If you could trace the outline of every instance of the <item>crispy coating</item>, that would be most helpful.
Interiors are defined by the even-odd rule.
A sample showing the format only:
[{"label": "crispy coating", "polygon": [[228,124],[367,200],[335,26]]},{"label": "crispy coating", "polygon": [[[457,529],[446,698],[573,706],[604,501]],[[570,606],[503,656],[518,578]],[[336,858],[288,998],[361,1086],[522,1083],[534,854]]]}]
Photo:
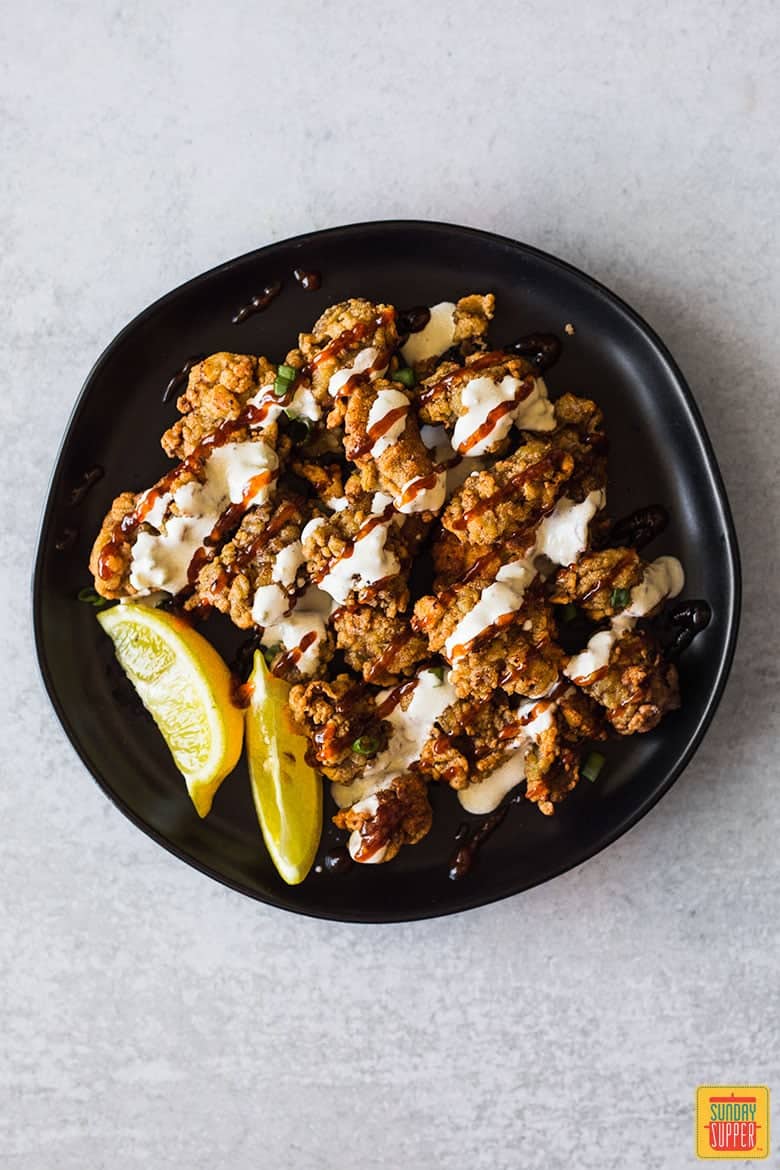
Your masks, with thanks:
[{"label": "crispy coating", "polygon": [[371,737],[379,751],[387,744],[387,724],[378,717],[374,696],[351,675],[342,672],[331,681],[317,680],[292,686],[289,698],[290,713],[298,730],[308,738],[307,761],[333,781],[349,784],[363,772],[368,761],[368,756],[353,751],[352,744],[361,737]]},{"label": "crispy coating", "polygon": [[296,458],[291,461],[291,468],[294,473],[307,481],[320,501],[328,507],[332,507],[332,501],[344,498],[344,468],[340,463],[334,462],[324,463],[305,458]]},{"label": "crispy coating", "polygon": [[606,719],[619,734],[628,735],[645,732],[653,729],[667,712],[677,709],[680,705],[678,672],[675,665],[664,658],[658,644],[647,630],[634,630],[623,634],[615,643],[605,672],[591,682],[582,686],[583,691],[606,709]]},{"label": "crispy coating", "polygon": [[543,514],[550,510],[562,494],[574,470],[575,462],[571,454],[560,449],[553,441],[532,438],[507,459],[500,461],[490,470],[481,471],[468,477],[450,500],[441,517],[442,525],[459,538],[478,545],[489,545],[518,530],[536,524]]},{"label": "crispy coating", "polygon": [[338,648],[343,650],[346,664],[352,669],[361,673],[366,681],[383,686],[392,686],[401,676],[413,675],[415,666],[428,656],[427,640],[412,630],[409,619],[401,615],[391,618],[380,608],[366,605],[344,605],[333,614],[332,622]]},{"label": "crispy coating", "polygon": [[638,553],[631,548],[610,548],[584,554],[574,564],[560,569],[554,579],[550,601],[556,604],[576,603],[580,605],[591,620],[598,621],[617,614],[624,606],[615,607],[612,603],[613,592],[617,589],[630,590],[641,582],[645,566]]},{"label": "crispy coating", "polygon": [[[300,539],[301,528],[311,516],[305,500],[291,493],[280,491],[274,498],[261,506],[253,508],[246,514],[232,539],[226,543],[214,558],[203,566],[197,576],[194,594],[186,606],[194,608],[205,603],[228,615],[240,629],[253,627],[252,606],[257,587],[273,583],[273,569],[278,553]],[[296,584],[300,591],[306,584],[306,570],[303,564],[298,573]],[[296,585],[288,590],[292,601]]]},{"label": "crispy coating", "polygon": [[600,409],[592,400],[564,393],[555,403],[557,428],[551,437],[557,447],[571,455],[575,462],[574,470],[567,488],[567,494],[577,502],[581,501],[592,491],[604,489],[607,479],[607,456],[608,444],[603,427],[603,415]]},{"label": "crispy coating", "polygon": [[369,862],[374,859],[385,863],[395,857],[403,845],[417,843],[431,830],[432,812],[427,796],[426,784],[417,774],[410,772],[394,778],[388,786],[335,815],[332,820],[337,827],[358,835],[360,847],[354,853],[355,860]]},{"label": "crispy coating", "polygon": [[[316,322],[310,334],[300,334],[298,352],[311,371],[311,386],[315,397],[322,407],[332,408],[328,426],[339,425],[344,411],[335,404],[328,391],[331,377],[338,371],[351,367],[357,355],[363,350],[373,347],[378,353],[373,364],[377,370],[384,369],[398,340],[395,309],[389,305],[373,303],[361,298],[353,298],[329,307]],[[295,352],[288,357],[295,358]]]},{"label": "crispy coating", "polygon": [[516,719],[507,697],[497,690],[491,697],[489,703],[460,699],[446,709],[423,747],[420,758],[421,770],[435,779],[445,782],[454,789],[461,789],[491,772],[504,758],[511,743],[502,734]]},{"label": "crispy coating", "polygon": [[[412,481],[430,476],[434,471],[434,464],[429,451],[422,442],[418,424],[413,412],[411,399],[398,384],[378,379],[372,382],[358,383],[349,397],[344,420],[344,446],[347,457],[354,461],[359,471],[363,489],[370,492],[382,491],[398,502],[402,500],[405,487]],[[371,453],[371,439],[368,435],[368,422],[371,409],[382,390],[391,390],[408,402],[404,429],[393,443],[375,457]],[[433,512],[423,512],[424,517],[432,518]]]},{"label": "crispy coating", "polygon": [[348,482],[344,490],[349,506],[330,515],[304,536],[303,549],[312,580],[317,583],[330,571],[336,562],[351,555],[354,538],[368,525],[380,520],[386,532],[384,548],[395,556],[402,570],[373,584],[355,589],[350,595],[350,601],[381,607],[389,619],[406,609],[409,601],[409,590],[406,571],[410,558],[402,529],[389,516],[382,521],[382,515],[373,510],[374,498],[360,489],[354,482]]},{"label": "crispy coating", "polygon": [[114,500],[104,520],[91,550],[89,568],[94,578],[94,586],[97,593],[108,599],[116,599],[134,593],[128,581],[132,554],[132,539],[126,538],[121,534],[121,522],[133,514],[143,493],[124,492]]},{"label": "crispy coating", "polygon": [[177,408],[183,417],[171,426],[162,436],[161,444],[166,454],[178,460],[186,458],[204,438],[224,422],[238,417],[250,397],[274,378],[274,367],[265,359],[247,355],[219,352],[206,358],[191,369],[186,390],[177,400]]},{"label": "crispy coating", "polygon": [[[456,301],[453,317],[453,342],[452,351],[457,352],[464,358],[471,354],[486,349],[488,328],[495,311],[495,296],[491,294],[469,294]],[[424,379],[430,375],[440,363],[440,357],[435,356],[415,363],[413,367],[418,380]]]},{"label": "crispy coating", "polygon": [[[507,375],[521,380],[538,377],[538,371],[523,357],[499,351],[484,353],[477,352],[467,357],[462,365],[451,361],[442,362],[418,387],[419,417],[422,422],[433,425],[440,424],[451,428],[465,411],[462,401],[462,393],[468,382],[477,377],[487,377],[498,384]],[[508,446],[508,439],[502,446]]]}]

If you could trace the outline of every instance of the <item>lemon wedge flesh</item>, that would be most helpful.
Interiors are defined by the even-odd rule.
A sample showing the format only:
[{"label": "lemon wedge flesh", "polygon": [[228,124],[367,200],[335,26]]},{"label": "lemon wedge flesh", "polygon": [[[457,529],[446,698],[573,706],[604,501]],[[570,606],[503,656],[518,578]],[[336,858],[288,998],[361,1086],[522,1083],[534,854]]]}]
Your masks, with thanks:
[{"label": "lemon wedge flesh", "polygon": [[292,729],[287,709],[290,686],[269,673],[261,653],[257,650],[248,687],[251,697],[246,713],[246,740],[250,779],[257,815],[266,845],[277,870],[287,884],[294,885],[303,881],[310,869],[317,851],[322,829],[322,781],[304,759],[308,741]]},{"label": "lemon wedge flesh", "polygon": [[222,658],[206,639],[174,615],[141,605],[121,604],[99,613],[97,618],[106,634],[112,639],[117,659],[161,732],[177,767],[184,777],[190,797],[199,815],[204,818],[211,809],[213,798],[221,782],[234,768],[241,754],[244,722],[243,714],[231,700],[231,675]]}]

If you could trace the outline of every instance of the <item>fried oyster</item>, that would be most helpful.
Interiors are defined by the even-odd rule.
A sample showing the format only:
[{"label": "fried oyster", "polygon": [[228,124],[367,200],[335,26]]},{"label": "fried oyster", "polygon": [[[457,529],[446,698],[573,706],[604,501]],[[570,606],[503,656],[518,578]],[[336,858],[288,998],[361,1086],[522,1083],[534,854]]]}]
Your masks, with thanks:
[{"label": "fried oyster", "polygon": [[[496,300],[478,292],[425,309],[403,310],[357,297],[329,307],[278,364],[264,356],[219,352],[194,363],[176,405],[180,416],[162,436],[163,451],[175,462],[150,489],[124,492],[113,500],[89,560],[97,591],[105,598],[168,601],[193,620],[215,610],[260,642],[272,672],[290,681],[289,715],[308,743],[308,761],[330,782],[338,810],[334,818],[357,862],[386,862],[430,831],[429,782],[451,787],[466,810],[482,814],[496,807],[509,790],[524,782],[526,798],[548,816],[577,784],[589,743],[650,730],[680,702],[677,668],[665,658],[650,621],[684,587],[682,568],[671,556],[647,563],[634,547],[609,547],[606,505],[607,445],[602,414],[595,402],[566,392],[553,401],[537,364],[488,340]],[[576,646],[564,623],[573,611],[581,618]]]}]

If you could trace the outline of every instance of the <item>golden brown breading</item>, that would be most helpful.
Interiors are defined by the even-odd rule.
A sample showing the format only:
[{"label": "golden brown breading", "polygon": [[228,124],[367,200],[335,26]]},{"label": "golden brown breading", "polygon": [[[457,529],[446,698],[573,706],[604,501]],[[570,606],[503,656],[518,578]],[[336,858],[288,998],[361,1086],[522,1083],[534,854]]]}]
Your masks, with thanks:
[{"label": "golden brown breading", "polygon": [[421,751],[420,768],[422,772],[448,784],[452,788],[461,789],[492,771],[503,759],[513,744],[501,734],[515,722],[515,715],[506,697],[500,692],[495,692],[488,703],[460,699],[445,710]]},{"label": "golden brown breading", "polygon": [[[493,294],[469,294],[456,301],[453,317],[453,349],[457,349],[464,358],[475,352],[485,350],[487,341],[487,333],[495,308],[495,298]],[[418,380],[426,378],[434,371],[441,360],[439,355],[413,363],[413,367]]]},{"label": "golden brown breading", "polygon": [[[281,490],[273,500],[252,509],[245,515],[236,533],[211,561],[205,564],[196,577],[194,596],[187,602],[187,608],[196,608],[205,603],[229,615],[234,624],[244,629],[253,627],[252,607],[256,589],[273,583],[272,572],[278,553],[300,539],[301,528],[311,516],[311,509],[301,497]],[[295,584],[286,590],[291,598],[305,586],[307,579],[306,566],[301,564]]]},{"label": "golden brown breading", "polygon": [[[522,380],[538,378],[539,373],[532,364],[522,357],[498,350],[485,353],[474,353],[461,365],[451,361],[442,362],[419,386],[416,393],[419,404],[419,418],[424,424],[441,424],[451,428],[465,411],[462,402],[462,391],[471,380],[477,377],[487,377],[499,384],[506,375]],[[508,440],[501,445],[506,448]]]},{"label": "golden brown breading", "polygon": [[[344,420],[344,446],[347,457],[354,461],[359,470],[363,489],[370,492],[380,491],[391,496],[399,508],[413,503],[413,489],[404,496],[404,491],[413,480],[424,481],[424,487],[433,487],[433,481],[426,482],[434,473],[434,464],[429,451],[422,441],[410,398],[400,385],[378,379],[372,382],[358,383],[349,397]],[[395,440],[375,457],[371,452],[372,436],[368,436],[368,422],[371,409],[383,391],[390,391],[399,402],[393,409],[394,414],[402,409],[401,400],[405,400],[406,412],[399,421],[404,423],[403,429]],[[420,513],[427,518],[432,518],[435,513],[427,511]]]},{"label": "golden brown breading", "polygon": [[105,598],[116,599],[134,592],[128,584],[132,554],[132,536],[125,538],[121,531],[122,522],[133,515],[143,493],[124,492],[113,501],[111,508],[104,519],[91,551],[89,565],[94,581],[95,590]]},{"label": "golden brown breading", "polygon": [[468,477],[449,502],[441,517],[443,526],[460,538],[479,545],[489,545],[520,528],[527,528],[535,523],[552,508],[563,492],[575,468],[574,458],[551,441],[532,437],[510,457],[495,464],[492,470],[481,471]]},{"label": "golden brown breading", "polygon": [[525,757],[526,798],[537,805],[539,811],[548,816],[553,814],[555,804],[560,802],[576,785],[580,777],[580,752],[562,742],[556,723],[544,731],[536,742],[532,744]]},{"label": "golden brown breading", "polygon": [[409,590],[407,578],[409,555],[402,529],[392,520],[389,507],[383,514],[373,511],[374,498],[370,494],[362,492],[352,477],[345,487],[345,495],[349,502],[348,507],[332,514],[304,535],[303,549],[312,581],[318,583],[331,571],[336,563],[353,556],[354,540],[362,532],[382,525],[385,531],[384,546],[387,553],[395,557],[401,568],[394,574],[369,585],[355,588],[349,598],[350,603],[372,604],[382,608],[389,618],[406,609],[409,601]]},{"label": "golden brown breading", "polygon": [[386,366],[398,339],[393,306],[373,303],[360,298],[352,298],[327,308],[314,325],[311,333],[299,336],[299,352],[311,372],[311,386],[315,397],[322,407],[332,408],[328,426],[339,425],[343,412],[329,394],[330,378],[337,372],[352,366],[355,358],[361,351],[372,348],[378,352],[372,366],[379,372]]},{"label": "golden brown breading", "polygon": [[400,677],[413,674],[415,666],[428,656],[427,640],[412,630],[409,619],[401,615],[391,619],[382,609],[373,606],[345,605],[336,610],[332,618],[337,648],[343,650],[346,664],[352,669],[363,674],[365,681],[382,686],[392,686]]},{"label": "golden brown breading", "polygon": [[166,454],[179,460],[186,458],[206,435],[210,434],[223,422],[237,418],[248,401],[261,386],[273,381],[276,370],[266,359],[245,355],[220,352],[207,357],[190,370],[187,389],[179,398],[176,405],[183,417],[171,426],[162,436],[161,444]]},{"label": "golden brown breading", "polygon": [[429,831],[432,823],[432,811],[428,801],[426,783],[414,773],[409,772],[394,778],[389,785],[335,815],[332,820],[337,827],[359,835],[359,849],[353,853],[355,860],[361,862],[380,861],[385,863],[395,857],[404,844],[417,844]]},{"label": "golden brown breading", "polygon": [[591,620],[596,621],[613,616],[625,608],[625,604],[615,607],[612,603],[613,592],[617,589],[630,590],[641,582],[645,566],[638,553],[630,548],[610,548],[595,552],[585,553],[574,564],[560,569],[554,579],[550,601],[555,604],[575,603],[580,605]]},{"label": "golden brown breading", "polygon": [[604,421],[602,411],[592,400],[564,393],[555,403],[557,429],[550,437],[557,447],[569,453],[575,459],[575,468],[567,487],[567,494],[578,503],[592,491],[606,487],[608,443],[603,428]]},{"label": "golden brown breading", "polygon": [[606,709],[606,718],[615,730],[623,736],[652,730],[667,712],[677,709],[680,704],[678,672],[675,665],[664,658],[658,644],[647,630],[625,632],[613,646],[605,673],[599,671],[593,681],[581,683],[583,691]]},{"label": "golden brown breading", "polygon": [[353,744],[362,737],[370,737],[377,752],[385,746],[387,739],[387,724],[378,718],[374,696],[352,676],[342,673],[330,681],[317,680],[292,686],[289,698],[291,716],[297,728],[309,741],[306,757],[311,766],[317,768],[333,781],[349,784],[363,772],[369,759],[367,755],[353,751]]},{"label": "golden brown breading", "polygon": [[343,466],[339,463],[329,463],[317,462],[304,458],[294,458],[291,463],[291,470],[309,483],[317,496],[326,506],[331,506],[330,501],[344,497]]}]

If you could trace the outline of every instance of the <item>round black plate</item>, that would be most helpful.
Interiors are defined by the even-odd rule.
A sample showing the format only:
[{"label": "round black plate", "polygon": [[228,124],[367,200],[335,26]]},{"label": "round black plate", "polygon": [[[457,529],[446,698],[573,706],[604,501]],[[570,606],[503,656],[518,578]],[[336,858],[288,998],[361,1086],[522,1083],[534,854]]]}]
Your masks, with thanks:
[{"label": "round black plate", "polygon": [[[43,520],[34,579],[34,617],[39,660],[49,695],[72,743],[101,786],[132,821],[179,857],[242,892],[298,913],[343,920],[388,921],[421,918],[459,911],[522,891],[587,859],[625,832],[666,792],[692,756],[719,701],[732,658],[738,623],[740,584],[736,538],[716,461],[690,390],[663,344],[632,310],[603,287],[562,261],[511,240],[456,226],[419,222],[388,222],[343,227],[268,246],[195,278],[146,309],[111,342],[86,381],[63,442]],[[114,495],[152,484],[168,465],[158,439],[175,416],[174,403],[160,401],[167,382],[190,356],[222,350],[262,353],[278,360],[327,305],[353,295],[402,305],[425,304],[492,289],[499,305],[491,336],[500,344],[530,331],[554,331],[564,340],[563,357],[547,378],[553,396],[566,390],[595,398],[605,411],[611,446],[609,505],[614,516],[651,502],[667,505],[673,522],[649,553],[675,553],[686,567],[686,596],[709,599],[714,619],[682,659],[683,707],[649,735],[607,745],[608,764],[597,784],[582,783],[551,819],[525,803],[512,807],[468,876],[456,883],[447,877],[454,835],[465,817],[452,792],[431,785],[435,816],[430,837],[386,866],[356,867],[342,877],[313,872],[299,887],[289,888],[278,877],[259,836],[244,763],[224,782],[208,820],[198,820],[156,728],[135,699],[89,606],[75,600],[79,590],[90,583],[87,564],[91,543]],[[284,280],[284,290],[268,309],[237,326],[230,321],[236,310],[273,280]],[[203,630],[228,657],[240,639],[226,619],[215,616]],[[304,292],[290,276],[297,266],[322,272],[321,290]],[[105,469],[104,477],[73,503],[73,491],[95,464]],[[327,822],[322,848],[337,838]],[[563,334],[567,321],[575,324],[574,336]]]}]

